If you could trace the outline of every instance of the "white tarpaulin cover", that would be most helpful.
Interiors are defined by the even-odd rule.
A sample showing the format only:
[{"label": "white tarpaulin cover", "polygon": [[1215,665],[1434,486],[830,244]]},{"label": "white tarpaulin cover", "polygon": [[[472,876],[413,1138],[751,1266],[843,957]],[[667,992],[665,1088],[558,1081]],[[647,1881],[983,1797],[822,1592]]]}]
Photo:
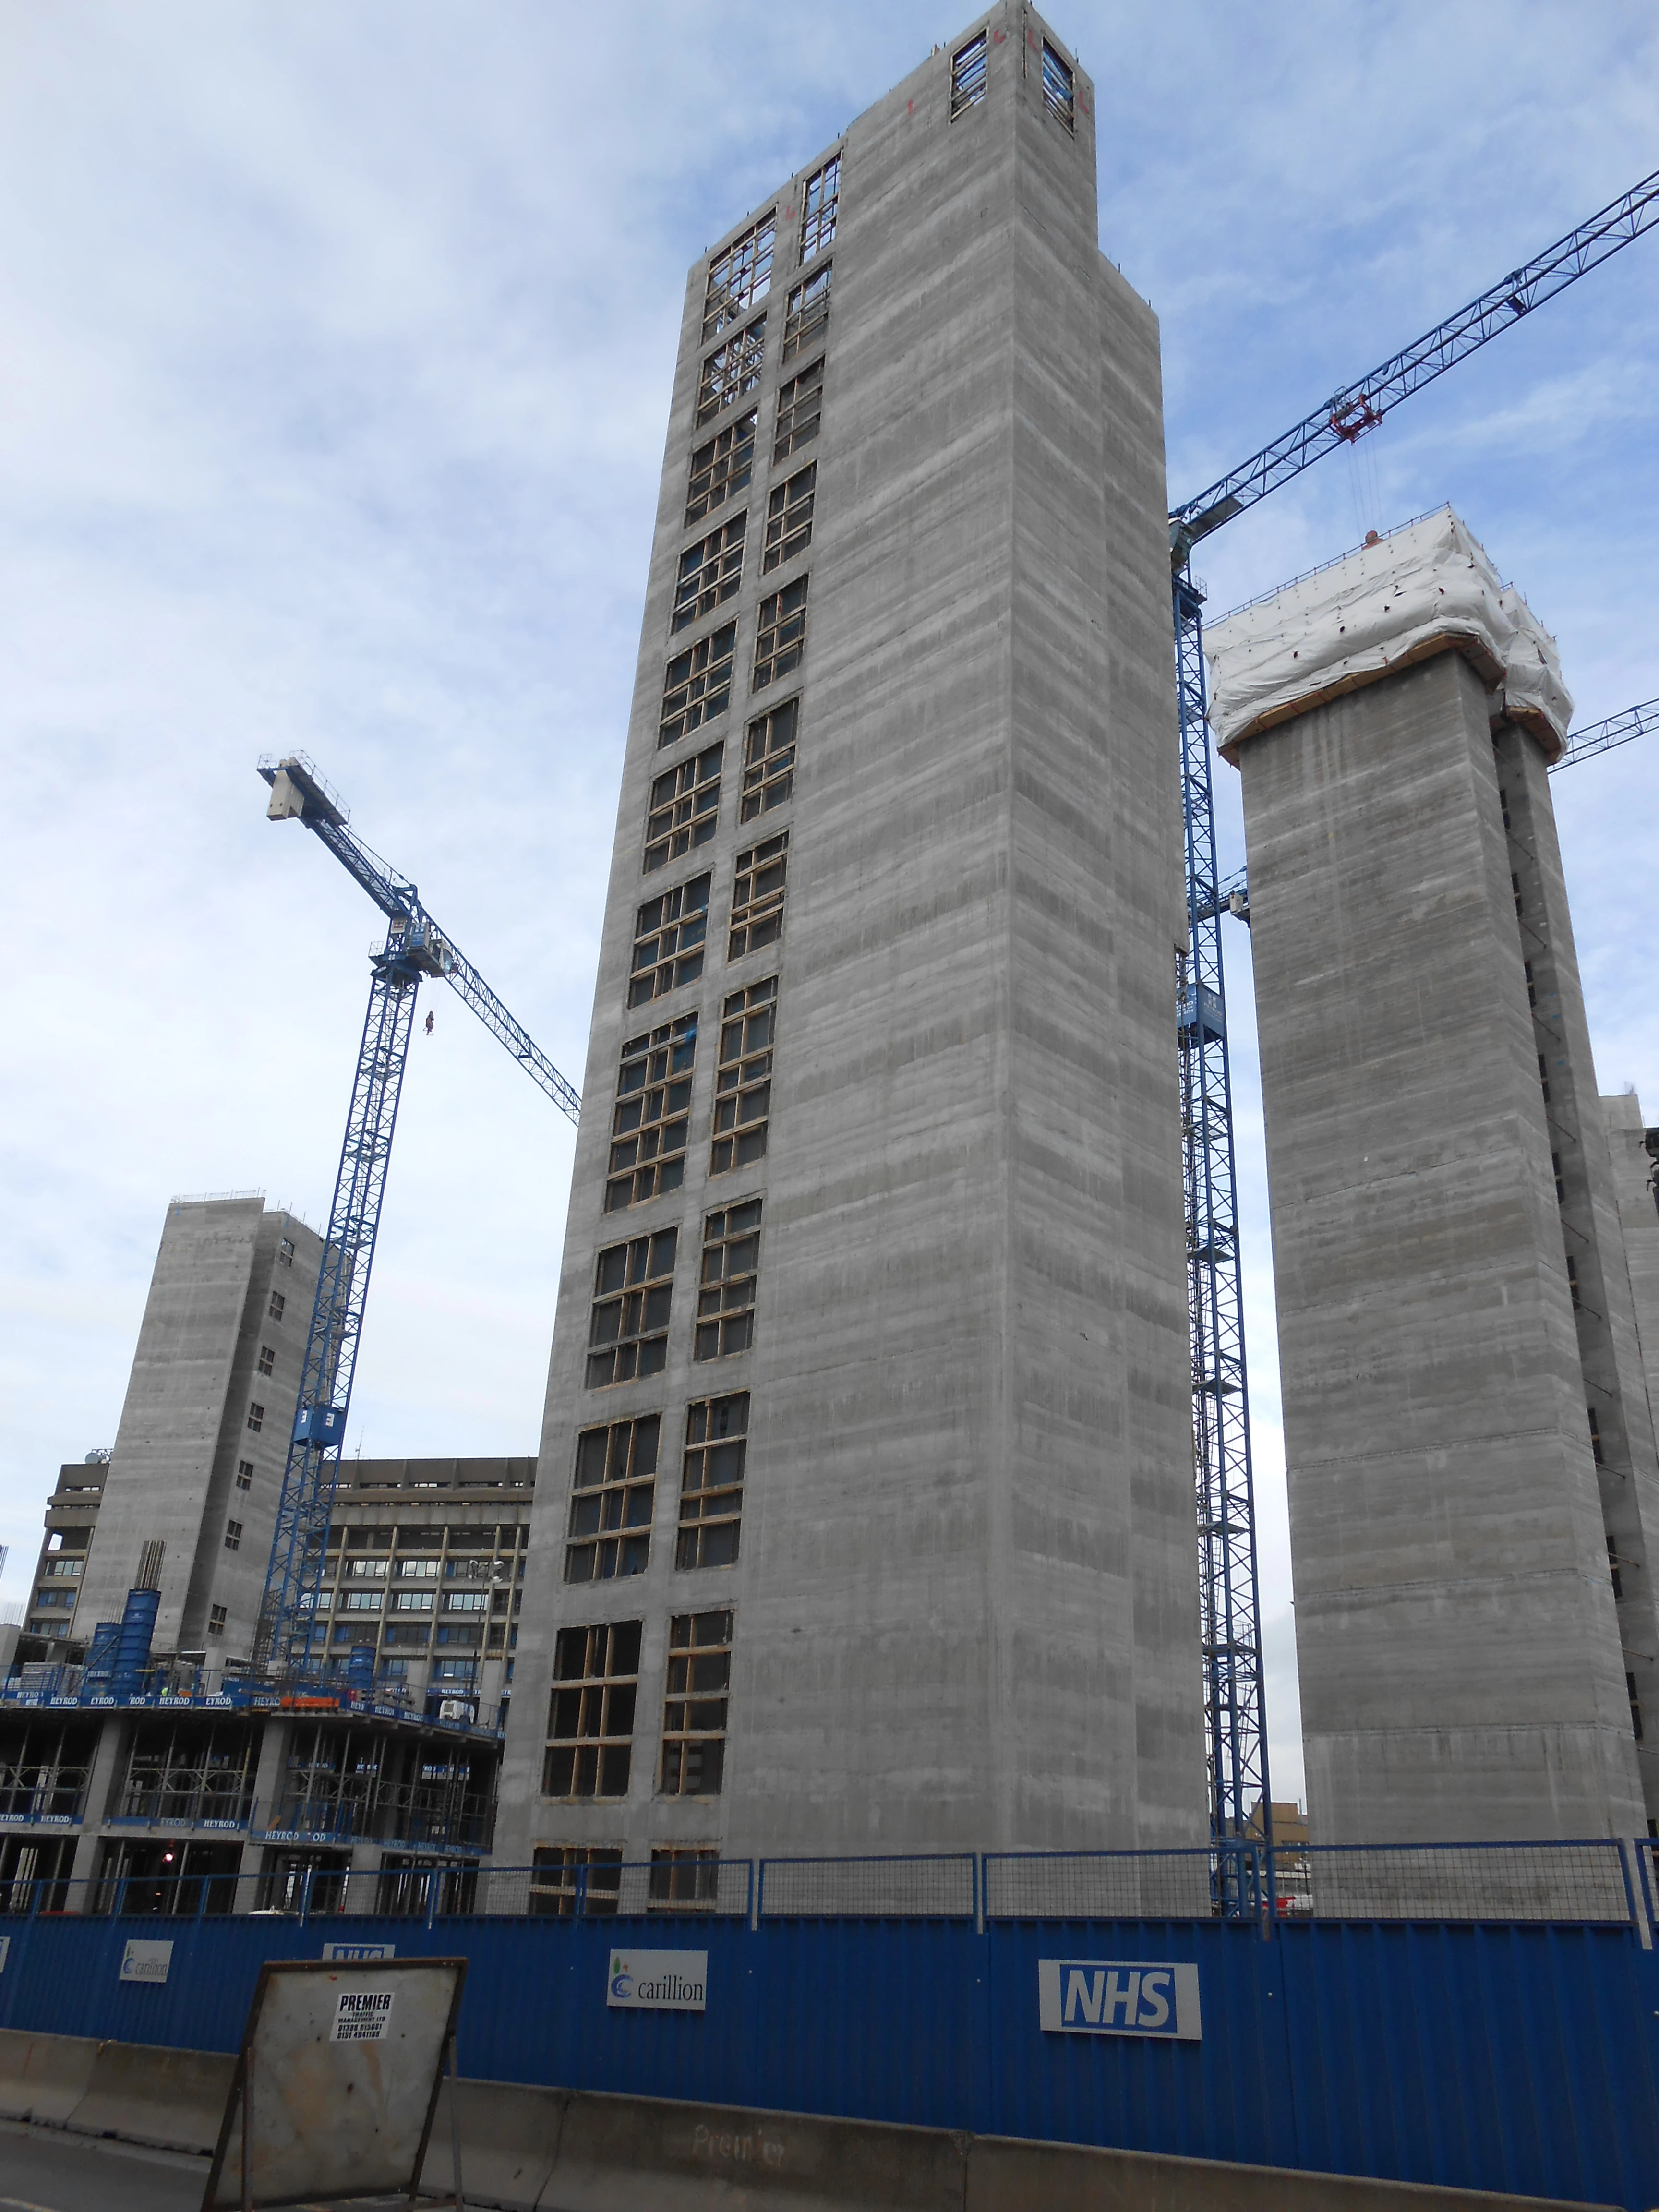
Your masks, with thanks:
[{"label": "white tarpaulin cover", "polygon": [[1408,525],[1214,626],[1204,639],[1210,676],[1210,722],[1224,756],[1242,741],[1328,700],[1448,649],[1462,653],[1490,685],[1502,685],[1504,713],[1535,734],[1552,760],[1559,755],[1573,705],[1563,682],[1557,646],[1516,592],[1504,587],[1483,549],[1449,507]]}]

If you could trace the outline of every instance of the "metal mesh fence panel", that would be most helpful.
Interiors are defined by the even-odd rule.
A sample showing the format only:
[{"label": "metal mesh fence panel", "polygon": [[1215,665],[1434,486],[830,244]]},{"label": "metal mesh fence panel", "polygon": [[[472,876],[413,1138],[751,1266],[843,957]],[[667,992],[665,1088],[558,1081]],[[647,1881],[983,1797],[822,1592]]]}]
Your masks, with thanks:
[{"label": "metal mesh fence panel", "polygon": [[890,1856],[766,1859],[761,1866],[760,1915],[763,1917],[817,1917],[972,1918],[975,1913],[976,1865],[973,1853],[924,1856]]},{"label": "metal mesh fence panel", "polygon": [[1279,1912],[1287,1917],[1629,1923],[1631,1908],[1620,1847],[1612,1839],[1581,1842],[1394,1846],[1312,1846],[1278,1856]]},{"label": "metal mesh fence panel", "polygon": [[[986,1918],[1074,1918],[1204,1917],[1214,1911],[1216,1856],[1200,1850],[1143,1852],[994,1854],[984,1859]],[[1249,1854],[1237,1855],[1247,1893],[1254,1894],[1253,1868]]]}]

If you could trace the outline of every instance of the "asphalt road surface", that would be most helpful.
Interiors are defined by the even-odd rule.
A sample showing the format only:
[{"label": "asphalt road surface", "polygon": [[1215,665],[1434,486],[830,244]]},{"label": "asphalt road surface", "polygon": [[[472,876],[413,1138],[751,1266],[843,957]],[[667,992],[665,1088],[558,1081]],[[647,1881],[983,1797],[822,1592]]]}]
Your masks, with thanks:
[{"label": "asphalt road surface", "polygon": [[[0,2212],[198,2212],[210,2166],[207,2158],[159,2151],[21,2124],[0,2121]],[[374,2204],[404,2205],[404,2192],[382,2199],[353,2200],[352,2212],[364,2212]],[[427,2197],[428,2205],[453,2200]]]}]

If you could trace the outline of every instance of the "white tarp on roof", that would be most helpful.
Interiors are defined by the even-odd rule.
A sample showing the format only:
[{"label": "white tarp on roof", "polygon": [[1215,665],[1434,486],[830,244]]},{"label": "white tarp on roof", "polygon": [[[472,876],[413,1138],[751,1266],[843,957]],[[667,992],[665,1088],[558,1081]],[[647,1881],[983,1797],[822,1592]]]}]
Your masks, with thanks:
[{"label": "white tarp on roof", "polygon": [[1318,704],[1445,650],[1463,653],[1491,685],[1503,685],[1504,712],[1538,737],[1553,759],[1560,751],[1573,707],[1563,682],[1557,646],[1516,592],[1505,588],[1481,546],[1449,507],[1419,520],[1217,624],[1204,639],[1210,674],[1211,722],[1222,750]]}]

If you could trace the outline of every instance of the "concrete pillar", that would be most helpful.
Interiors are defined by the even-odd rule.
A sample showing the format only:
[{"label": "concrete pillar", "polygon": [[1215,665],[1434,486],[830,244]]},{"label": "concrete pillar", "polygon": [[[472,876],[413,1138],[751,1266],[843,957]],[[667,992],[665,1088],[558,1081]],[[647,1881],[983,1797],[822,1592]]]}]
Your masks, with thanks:
[{"label": "concrete pillar", "polygon": [[245,1878],[237,1884],[234,1911],[238,1913],[252,1912],[258,1903],[258,1884],[249,1878],[262,1871],[263,1848],[253,1840],[254,1832],[270,1827],[275,1820],[293,1723],[285,1717],[264,1717],[255,1773],[253,1801],[249,1838],[243,1854],[242,1872]]},{"label": "concrete pillar", "polygon": [[77,1838],[70,1869],[70,1882],[82,1886],[70,1890],[70,1910],[83,1912],[88,1909],[90,1886],[97,1872],[102,1838],[101,1830],[112,1797],[124,1781],[132,1723],[125,1714],[111,1713],[105,1717],[91,1769],[81,1832]]},{"label": "concrete pillar", "polygon": [[[1632,1401],[1634,1329],[1628,1296],[1606,1288],[1623,1258],[1548,801],[1545,742],[1570,710],[1547,639],[1450,516],[1421,526],[1422,546],[1387,543],[1226,626],[1214,641],[1218,722],[1243,780],[1276,1277],[1304,1724],[1313,1838],[1321,1844],[1601,1836],[1642,1832],[1647,1822],[1626,1680],[1638,1635],[1611,1583],[1607,1537],[1637,1547],[1654,1445],[1646,1406]],[[1504,684],[1545,700],[1530,733],[1505,718]],[[1620,1455],[1616,1477],[1597,1467],[1588,1413],[1605,1406],[1604,1456]]]}]

